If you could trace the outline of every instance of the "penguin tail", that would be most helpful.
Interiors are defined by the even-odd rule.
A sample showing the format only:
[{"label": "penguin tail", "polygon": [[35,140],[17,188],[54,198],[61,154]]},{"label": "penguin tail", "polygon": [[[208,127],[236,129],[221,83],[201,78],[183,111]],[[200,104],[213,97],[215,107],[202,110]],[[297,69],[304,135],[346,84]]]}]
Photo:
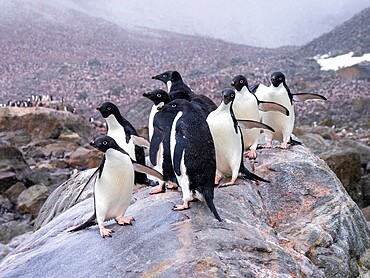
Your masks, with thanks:
[{"label": "penguin tail", "polygon": [[222,220],[218,213],[213,201],[213,192],[211,191],[207,192],[206,191],[203,195],[205,201],[207,205],[211,211],[214,215],[217,220],[221,222]]},{"label": "penguin tail", "polygon": [[296,140],[291,137],[290,138],[290,142],[289,140],[290,145],[293,145],[291,146],[296,145],[302,145],[302,143]]},{"label": "penguin tail", "polygon": [[240,171],[242,175],[242,178],[254,181],[260,181],[268,183],[270,183],[270,181],[266,180],[259,176],[251,172],[246,168],[245,168],[243,164]]},{"label": "penguin tail", "polygon": [[96,224],[96,218],[95,213],[94,215],[90,217],[87,221],[80,225],[68,231],[70,232],[74,232],[85,229],[86,228],[92,226]]}]

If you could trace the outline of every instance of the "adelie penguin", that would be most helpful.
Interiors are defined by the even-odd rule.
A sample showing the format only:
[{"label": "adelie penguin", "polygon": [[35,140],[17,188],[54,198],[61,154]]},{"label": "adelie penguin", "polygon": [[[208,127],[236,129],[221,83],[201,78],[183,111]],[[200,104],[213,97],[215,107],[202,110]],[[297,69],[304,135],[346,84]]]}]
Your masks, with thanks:
[{"label": "adelie penguin", "polygon": [[100,164],[100,165],[81,190],[80,195],[90,182],[94,180],[94,213],[92,217],[84,223],[70,230],[72,232],[80,230],[98,223],[101,237],[110,237],[113,231],[104,227],[104,222],[113,219],[120,225],[130,224],[134,219],[131,217],[123,217],[130,204],[134,185],[134,170],[147,173],[160,179],[163,177],[158,172],[144,165],[139,164],[133,161],[128,154],[118,145],[114,139],[108,136],[101,136],[90,144],[99,150],[105,153]]},{"label": "adelie penguin", "polygon": [[233,89],[226,88],[222,92],[222,101],[218,108],[207,116],[207,120],[213,139],[215,145],[216,159],[216,167],[217,165],[215,184],[219,184],[220,180],[224,175],[231,176],[231,181],[220,186],[226,186],[233,185],[240,174],[243,178],[255,181],[267,181],[246,169],[243,162],[243,137],[239,125],[240,125],[248,129],[252,128],[265,129],[272,131],[274,130],[270,127],[257,121],[245,120],[238,120],[236,119],[232,108],[235,97],[235,93]]},{"label": "adelie penguin", "polygon": [[170,137],[171,156],[174,170],[178,181],[183,193],[183,205],[175,205],[174,210],[183,210],[189,208],[189,203],[194,197],[198,199],[205,200],[209,208],[213,213],[216,219],[221,220],[213,202],[214,194],[214,185],[216,169],[216,161],[214,143],[206,119],[200,110],[190,102],[179,99],[171,102],[163,106],[157,114],[166,113],[175,115],[172,125]]},{"label": "adelie penguin", "polygon": [[151,194],[161,193],[165,192],[165,182],[170,183],[172,187],[177,187],[177,181],[172,166],[170,151],[169,139],[172,122],[174,118],[163,113],[161,115],[157,115],[158,109],[164,105],[170,102],[168,93],[160,89],[156,89],[148,93],[144,93],[143,96],[149,99],[154,103],[149,116],[149,135],[150,143],[149,154],[150,160],[155,169],[163,174],[164,182],[161,182],[159,188],[151,191]]},{"label": "adelie penguin", "polygon": [[[265,147],[270,148],[272,147],[272,141],[277,140],[281,142],[280,148],[287,148],[289,143],[293,142],[291,136],[294,128],[295,116],[293,101],[303,101],[309,99],[315,99],[326,100],[326,98],[317,94],[302,93],[296,94],[292,94],[285,80],[285,75],[280,72],[273,72],[271,75],[271,86],[266,86],[260,83],[257,88],[255,94],[260,100],[267,101],[272,101],[281,104],[289,110],[289,114],[285,115],[271,111],[267,112],[261,112],[262,122],[270,126],[275,129],[274,133],[267,131],[265,133],[266,143]],[[300,143],[294,140],[293,143]]]},{"label": "adelie penguin", "polygon": [[[248,85],[247,79],[242,75],[236,75],[232,80],[231,84],[235,89],[235,99],[233,105],[233,110],[237,119],[260,121],[261,118],[259,110],[266,111],[272,110],[287,116],[289,113],[288,109],[281,105],[273,102],[260,101],[254,94],[250,92]],[[256,150],[260,133],[260,129],[242,129],[243,138],[244,142],[244,148],[248,150],[246,154],[248,158],[256,158],[257,154]]]},{"label": "adelie penguin", "polygon": [[[108,130],[107,135],[113,138],[121,148],[125,150],[130,156],[133,160],[144,165],[145,163],[145,156],[144,149],[141,145],[136,143],[139,139],[138,134],[132,124],[122,116],[117,106],[110,102],[104,102],[104,103],[97,108],[97,109],[105,119],[107,124]],[[147,178],[146,174],[140,173],[135,173],[135,183],[143,184],[148,185],[155,185],[155,182]]]},{"label": "adelie penguin", "polygon": [[184,82],[179,72],[175,71],[167,71],[163,73],[152,77],[152,79],[160,80],[166,84],[168,89],[170,100],[179,99],[184,99],[191,102],[196,105],[200,107],[206,116],[217,108],[217,106],[211,99],[204,95],[199,94],[195,94]]}]

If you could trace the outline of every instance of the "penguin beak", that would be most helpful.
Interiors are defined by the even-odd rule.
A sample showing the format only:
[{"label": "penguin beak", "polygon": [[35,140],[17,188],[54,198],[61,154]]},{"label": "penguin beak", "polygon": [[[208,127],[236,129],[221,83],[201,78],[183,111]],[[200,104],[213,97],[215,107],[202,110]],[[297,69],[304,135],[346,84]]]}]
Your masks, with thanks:
[{"label": "penguin beak", "polygon": [[95,142],[94,140],[89,143],[91,145],[89,146],[94,146]]},{"label": "penguin beak", "polygon": [[101,107],[97,107],[96,110],[100,111],[101,109]]},{"label": "penguin beak", "polygon": [[143,93],[144,98],[145,97],[149,97],[150,94],[148,93]]},{"label": "penguin beak", "polygon": [[159,77],[157,76],[152,76],[151,79],[157,79]]},{"label": "penguin beak", "polygon": [[231,86],[234,86],[235,84],[235,82],[233,80],[231,83]]},{"label": "penguin beak", "polygon": [[164,107],[165,106],[161,106],[157,107],[158,112],[159,111],[162,111]]}]

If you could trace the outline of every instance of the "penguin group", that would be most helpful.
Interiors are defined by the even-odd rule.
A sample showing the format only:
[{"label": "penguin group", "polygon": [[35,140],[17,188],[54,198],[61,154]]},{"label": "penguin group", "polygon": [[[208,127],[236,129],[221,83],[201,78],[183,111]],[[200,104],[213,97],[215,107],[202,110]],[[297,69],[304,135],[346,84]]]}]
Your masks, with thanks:
[{"label": "penguin group", "polygon": [[[261,133],[265,134],[267,148],[272,148],[272,140],[279,140],[281,148],[286,149],[290,144],[299,143],[291,138],[295,119],[293,102],[314,99],[327,100],[323,96],[315,94],[292,94],[286,83],[284,74],[280,72],[271,73],[271,85],[258,84],[249,87],[246,77],[238,74],[229,82],[232,87],[221,90],[222,101],[218,106],[213,100],[204,95],[195,93],[184,81],[178,71],[167,71],[151,77],[164,83],[167,90],[155,89],[142,95],[153,102],[149,117],[149,142],[140,137],[129,121],[123,117],[116,105],[110,102],[103,103],[97,109],[106,121],[108,133],[95,140],[90,144],[105,154],[99,166],[81,191],[94,180],[94,213],[88,221],[70,231],[76,231],[95,224],[99,224],[100,236],[109,238],[113,231],[104,227],[104,222],[113,219],[120,225],[131,224],[134,219],[124,215],[130,203],[134,184],[138,183],[153,186],[157,183],[148,178],[147,174],[159,181],[159,188],[151,191],[151,194],[163,193],[168,188],[176,189],[180,186],[182,193],[182,203],[174,205],[173,211],[189,210],[191,201],[198,200],[204,201],[217,220],[222,221],[214,202],[215,188],[234,185],[238,177],[255,182],[270,182],[250,171],[244,164],[244,156],[254,160],[257,155],[257,146]],[[146,165],[144,148],[149,148],[149,159],[151,166]],[[230,177],[229,181],[220,183],[226,177]]]}]

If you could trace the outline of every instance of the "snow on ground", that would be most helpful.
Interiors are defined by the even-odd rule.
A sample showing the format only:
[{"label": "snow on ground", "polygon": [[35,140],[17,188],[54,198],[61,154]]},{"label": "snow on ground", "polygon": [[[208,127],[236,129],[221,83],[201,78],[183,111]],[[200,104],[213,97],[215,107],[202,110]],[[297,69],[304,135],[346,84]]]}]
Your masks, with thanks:
[{"label": "snow on ground", "polygon": [[363,56],[359,57],[353,57],[354,53],[355,52],[349,52],[349,53],[341,55],[339,55],[335,57],[330,57],[328,54],[315,56],[314,58],[318,63],[321,67],[321,70],[327,71],[330,70],[337,70],[341,68],[353,66],[353,65],[366,61],[370,61],[370,54],[364,54]]}]

